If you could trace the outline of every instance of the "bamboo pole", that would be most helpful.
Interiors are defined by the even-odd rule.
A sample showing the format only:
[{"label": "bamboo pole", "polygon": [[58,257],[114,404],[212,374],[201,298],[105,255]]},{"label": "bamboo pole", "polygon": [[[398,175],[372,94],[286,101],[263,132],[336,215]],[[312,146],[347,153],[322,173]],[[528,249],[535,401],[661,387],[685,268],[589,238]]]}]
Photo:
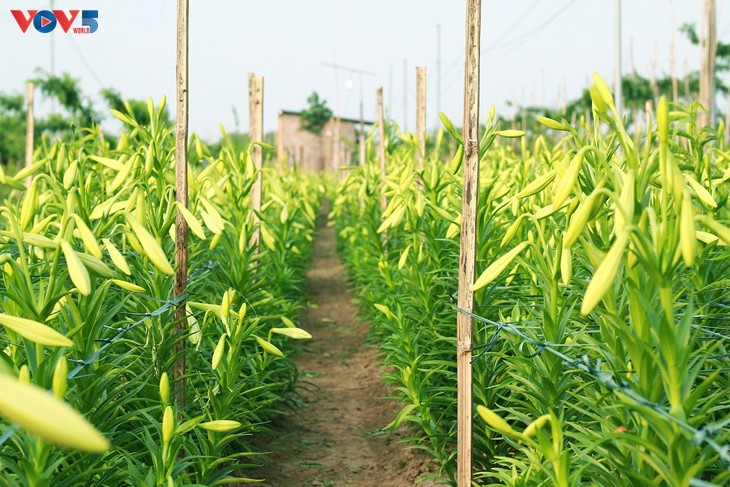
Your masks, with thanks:
[{"label": "bamboo pole", "polygon": [[648,135],[652,129],[653,111],[653,104],[652,100],[646,100],[645,105],[645,117],[646,131]]},{"label": "bamboo pole", "polygon": [[[257,76],[253,73],[249,73],[248,77],[249,87],[249,116],[250,126],[249,131],[250,143],[263,142],[263,77]],[[251,190],[251,196],[254,224],[259,223],[259,218],[257,212],[261,211],[262,187],[262,173],[263,154],[261,146],[254,146],[252,149],[252,158],[255,168],[256,174],[256,178]],[[258,245],[260,234],[260,230],[257,225],[250,241],[251,246]]]},{"label": "bamboo pole", "polygon": [[[475,275],[476,230],[479,182],[479,115],[480,67],[481,0],[467,0],[464,106],[464,178],[463,182],[458,293],[458,308],[470,314],[473,310],[473,294],[472,287]],[[472,453],[472,368],[471,364],[473,319],[464,312],[457,312],[457,487],[471,487]]]},{"label": "bamboo pole", "polygon": [[622,56],[623,52],[622,45],[622,0],[615,0],[615,31],[616,35],[615,40],[615,89],[616,93],[615,97],[616,101],[616,108],[621,116],[623,116],[623,94],[622,81],[623,75]]},{"label": "bamboo pole", "polygon": [[700,87],[700,102],[706,111],[699,111],[698,121],[701,126],[713,123],[714,119],[714,91],[715,59],[717,43],[715,0],[705,0],[704,19],[703,17],[704,34],[700,42],[701,54]]},{"label": "bamboo pole", "polygon": [[[31,82],[27,82],[27,108],[26,131],[25,167],[29,167],[33,162],[34,140],[34,84]],[[31,178],[29,175],[25,182],[26,188],[30,186]]]},{"label": "bamboo pole", "polygon": [[423,168],[426,151],[426,67],[416,67],[417,83],[417,103],[416,126],[416,130],[419,148],[418,155],[419,168]]},{"label": "bamboo pole", "polygon": [[[378,157],[380,161],[381,176],[384,183],[386,176],[386,160],[385,137],[385,125],[383,99],[383,88],[379,87],[377,91],[378,121],[378,132],[379,136],[378,151]],[[384,212],[387,206],[387,201],[384,192],[381,196],[381,212]]]},{"label": "bamboo pole", "polygon": [[[188,27],[189,11],[189,0],[178,0],[177,7],[177,49],[176,82],[177,102],[176,130],[175,172],[176,182],[176,200],[180,205],[187,207],[188,200],[187,153],[188,131],[188,49],[189,31]],[[176,249],[175,256],[176,272],[174,278],[173,292],[176,298],[185,295],[187,284],[188,256],[188,225],[180,210],[177,211],[175,226],[175,245]],[[175,329],[178,340],[175,344],[176,360],[173,371],[175,382],[175,395],[178,406],[182,411],[185,404],[185,389],[183,379],[185,372],[185,335],[187,319],[185,302],[180,302],[177,307],[175,317]]]}]

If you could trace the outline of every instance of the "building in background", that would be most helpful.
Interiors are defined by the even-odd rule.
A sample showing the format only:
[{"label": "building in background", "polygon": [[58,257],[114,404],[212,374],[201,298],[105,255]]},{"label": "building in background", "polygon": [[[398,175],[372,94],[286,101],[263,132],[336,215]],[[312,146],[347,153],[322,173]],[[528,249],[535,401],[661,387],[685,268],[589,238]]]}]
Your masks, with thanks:
[{"label": "building in background", "polygon": [[[323,128],[321,135],[302,129],[300,121],[300,112],[284,110],[279,113],[279,135],[284,142],[280,146],[290,165],[294,165],[306,170],[316,171],[331,170],[335,167],[335,143],[336,125],[339,119],[339,151],[338,166],[357,165],[359,120],[347,118],[331,118]],[[374,123],[365,121],[366,129]]]}]

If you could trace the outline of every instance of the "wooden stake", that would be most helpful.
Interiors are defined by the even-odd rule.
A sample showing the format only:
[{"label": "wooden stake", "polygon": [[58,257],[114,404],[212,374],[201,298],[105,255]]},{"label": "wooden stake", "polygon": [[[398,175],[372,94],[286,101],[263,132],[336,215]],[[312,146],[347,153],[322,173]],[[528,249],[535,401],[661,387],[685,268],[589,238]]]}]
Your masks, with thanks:
[{"label": "wooden stake", "polygon": [[700,102],[706,111],[699,111],[698,122],[701,126],[710,125],[714,120],[714,95],[715,59],[717,44],[716,17],[715,0],[705,0],[705,6],[703,22],[704,32],[700,43],[701,53],[700,88]]},{"label": "wooden stake", "polygon": [[422,168],[424,163],[426,148],[426,67],[416,67],[417,81],[417,103],[416,130],[419,146],[418,159],[419,167]]},{"label": "wooden stake", "polygon": [[646,129],[646,133],[649,134],[652,128],[653,112],[653,104],[652,100],[646,100],[645,105],[645,117]]},{"label": "wooden stake", "polygon": [[622,63],[623,44],[622,46],[622,0],[615,0],[615,30],[616,34],[615,41],[615,94],[616,108],[621,116],[623,116],[623,95],[622,80],[623,76]]},{"label": "wooden stake", "polygon": [[[378,119],[379,140],[378,149],[378,157],[380,161],[381,176],[384,183],[386,176],[386,160],[385,137],[385,124],[384,117],[383,94],[383,88],[379,87],[377,91]],[[384,212],[387,206],[387,200],[385,194],[381,194],[381,212]]]},{"label": "wooden stake", "polygon": [[[189,0],[177,0],[177,50],[176,85],[177,99],[176,132],[175,170],[176,184],[176,201],[187,208],[188,198],[187,156],[188,138],[188,47],[189,31],[188,27],[189,11]],[[175,380],[176,400],[180,411],[185,407],[185,390],[183,378],[185,373],[185,336],[187,320],[185,301],[178,303],[175,315],[175,328],[177,339],[175,346],[176,360],[173,372]],[[182,214],[178,209],[175,222],[176,248],[175,257],[176,273],[174,277],[174,298],[185,295],[187,284],[188,256],[188,225]]]},{"label": "wooden stake", "polygon": [[[250,142],[263,142],[263,77],[257,76],[253,73],[249,73],[248,77],[249,87],[249,113],[250,127],[249,132]],[[254,224],[259,223],[259,218],[256,212],[261,210],[262,188],[262,177],[261,172],[262,168],[263,156],[262,148],[259,146],[254,146],[252,150],[252,159],[254,163],[256,172],[256,179],[251,190],[252,207],[254,220]],[[258,245],[260,235],[260,231],[257,225],[249,244],[253,246]]]},{"label": "wooden stake", "polygon": [[[475,276],[476,230],[479,183],[479,115],[480,67],[481,0],[467,0],[464,106],[464,177],[463,181],[458,292],[458,307],[467,312],[473,312],[473,294],[472,287]],[[472,453],[472,368],[471,364],[472,350],[472,318],[463,312],[457,312],[457,455],[457,487],[471,487]]]},{"label": "wooden stake", "polygon": [[[25,167],[29,167],[33,162],[34,140],[34,85],[32,82],[28,82],[27,87],[27,109],[26,132],[26,142],[25,163]],[[27,177],[25,182],[26,188],[30,186],[31,180],[31,176]]]}]

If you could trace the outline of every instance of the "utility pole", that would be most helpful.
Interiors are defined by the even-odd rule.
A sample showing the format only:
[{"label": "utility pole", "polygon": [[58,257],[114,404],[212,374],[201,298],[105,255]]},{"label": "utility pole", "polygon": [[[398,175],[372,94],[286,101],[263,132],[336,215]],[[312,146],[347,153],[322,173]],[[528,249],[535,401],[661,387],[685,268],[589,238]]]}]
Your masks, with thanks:
[{"label": "utility pole", "polygon": [[[322,64],[326,66],[333,67],[336,74],[338,69],[358,75],[360,87],[360,98],[359,102],[360,120],[360,132],[359,136],[360,156],[360,165],[364,165],[365,153],[364,118],[364,87],[363,76],[376,76],[376,74],[371,72],[356,68],[352,68],[334,63],[323,62]],[[337,139],[339,139],[339,121],[340,117],[339,110],[339,94],[338,93],[337,118],[337,122],[336,133]],[[336,154],[338,151],[339,145],[339,141],[340,140],[335,140]],[[337,74],[336,76],[336,84],[338,81]],[[339,86],[336,91],[339,93]],[[336,158],[340,157],[337,154]]]},{"label": "utility pole", "polygon": [[623,112],[622,73],[622,31],[621,6],[622,0],[615,0],[615,28],[616,32],[615,47],[616,52],[615,55],[615,69],[616,77],[615,81],[616,101],[616,108],[622,116]]},{"label": "utility pole", "polygon": [[441,113],[441,24],[437,24],[437,58],[436,63],[437,67],[436,72],[436,83],[437,87],[436,106],[436,113],[439,114]]},{"label": "utility pole", "polygon": [[714,91],[715,87],[714,80],[715,69],[716,41],[717,37],[716,26],[716,13],[715,0],[705,0],[705,4],[703,22],[703,33],[700,43],[701,56],[700,85],[700,102],[708,112],[706,113],[701,111],[698,118],[700,125],[710,125],[714,120]]}]

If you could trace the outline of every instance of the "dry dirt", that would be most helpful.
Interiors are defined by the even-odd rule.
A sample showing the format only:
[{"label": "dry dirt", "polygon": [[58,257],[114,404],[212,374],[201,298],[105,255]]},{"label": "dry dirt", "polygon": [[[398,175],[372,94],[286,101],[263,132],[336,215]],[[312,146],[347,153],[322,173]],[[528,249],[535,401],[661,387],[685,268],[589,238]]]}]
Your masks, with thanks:
[{"label": "dry dirt", "polygon": [[[387,391],[381,379],[383,370],[379,365],[376,349],[364,342],[369,326],[357,317],[357,307],[345,284],[345,270],[336,252],[334,230],[321,224],[314,245],[314,259],[309,273],[308,294],[313,303],[303,326],[314,336],[301,350],[295,360],[300,371],[303,388],[304,407],[276,421],[273,426],[281,434],[266,447],[274,452],[266,457],[266,464],[259,473],[266,480],[263,485],[281,487],[335,486],[340,487],[358,486],[397,487],[416,485],[419,477],[431,471],[425,454],[398,443],[406,434],[402,431],[391,434],[380,430],[394,418],[399,409],[398,404],[385,398]],[[422,487],[441,485],[431,479],[417,483]]]}]

